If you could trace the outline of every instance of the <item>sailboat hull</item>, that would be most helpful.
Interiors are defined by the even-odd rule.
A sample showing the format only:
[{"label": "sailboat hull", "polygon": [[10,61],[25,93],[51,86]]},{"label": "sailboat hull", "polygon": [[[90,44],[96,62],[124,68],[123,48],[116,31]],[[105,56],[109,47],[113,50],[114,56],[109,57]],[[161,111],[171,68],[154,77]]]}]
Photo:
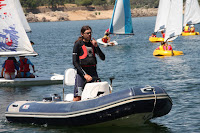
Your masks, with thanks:
[{"label": "sailboat hull", "polygon": [[104,125],[111,126],[115,125],[120,126],[135,126],[132,124],[137,123],[135,124],[143,123],[148,120],[152,118],[160,117],[169,113],[172,107],[172,102],[170,98],[164,90],[158,87],[153,87],[153,90],[146,88],[134,88],[122,90],[117,92],[87,100],[77,102],[57,101],[18,101],[14,102],[9,105],[5,114],[6,117],[9,122],[30,123],[41,124],[55,125],[74,126],[102,126]]},{"label": "sailboat hull", "polygon": [[183,55],[183,52],[181,51],[177,51],[173,50],[173,54],[172,55],[172,51],[156,50],[154,50],[153,55],[156,56],[172,56]]},{"label": "sailboat hull", "polygon": [[61,84],[63,83],[64,75],[61,75],[57,74],[52,76],[47,77],[43,77],[27,78],[16,78],[12,80],[1,78],[0,79],[0,83],[2,87],[10,87],[25,86],[39,86],[46,85]]},{"label": "sailboat hull", "polygon": [[[97,42],[102,45],[107,46],[113,46],[112,44],[108,43],[104,43],[102,40],[102,38],[98,38],[100,39],[97,39]],[[118,45],[119,44],[115,41],[111,41],[113,44],[114,42],[114,45]]]},{"label": "sailboat hull", "polygon": [[149,41],[152,42],[163,42],[164,40],[164,38],[160,37],[149,37]]},{"label": "sailboat hull", "polygon": [[199,35],[199,32],[192,32],[194,33],[188,32],[189,33],[182,32],[181,35],[184,36],[188,36]]}]

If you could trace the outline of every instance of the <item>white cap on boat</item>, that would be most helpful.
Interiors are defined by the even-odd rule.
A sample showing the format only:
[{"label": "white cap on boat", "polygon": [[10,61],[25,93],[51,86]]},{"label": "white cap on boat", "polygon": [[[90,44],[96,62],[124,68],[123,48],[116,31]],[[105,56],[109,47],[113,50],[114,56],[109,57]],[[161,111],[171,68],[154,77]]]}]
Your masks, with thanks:
[{"label": "white cap on boat", "polygon": [[194,27],[194,25],[191,25],[191,27]]}]

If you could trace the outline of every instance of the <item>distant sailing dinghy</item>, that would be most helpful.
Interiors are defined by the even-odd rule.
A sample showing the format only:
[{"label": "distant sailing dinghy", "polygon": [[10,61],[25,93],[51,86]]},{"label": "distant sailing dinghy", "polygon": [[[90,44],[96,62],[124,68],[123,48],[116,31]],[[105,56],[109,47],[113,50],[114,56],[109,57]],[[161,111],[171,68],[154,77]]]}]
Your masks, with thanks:
[{"label": "distant sailing dinghy", "polygon": [[[130,4],[130,0],[116,0],[115,3],[114,10],[113,8],[113,13],[109,29],[110,34],[119,35],[134,35],[133,32],[132,22],[131,13]],[[97,42],[104,45],[112,45],[108,43],[104,43],[102,40],[102,38],[98,39],[97,38]],[[124,39],[122,37],[121,39],[117,39],[114,41],[111,40],[112,43],[113,41],[115,45],[119,44],[115,41],[118,40]]]},{"label": "distant sailing dinghy", "polygon": [[[166,31],[165,35],[164,42],[167,42],[175,40],[180,34],[181,36],[182,28],[182,18],[183,14],[182,16],[183,6],[183,1],[177,0],[172,0],[170,1],[169,14],[167,20],[166,27]],[[183,55],[183,52],[181,51],[165,51],[165,52],[162,50],[154,50],[153,55],[156,56],[170,56]],[[163,54],[166,52],[167,52],[167,54]]]},{"label": "distant sailing dinghy", "polygon": [[[170,0],[160,0],[159,3],[158,11],[156,19],[155,30],[154,28],[154,33],[157,33],[165,30],[166,28],[166,26],[168,18],[170,7],[171,3]],[[164,40],[164,38],[162,37],[149,37],[149,41],[152,42],[163,42]]]},{"label": "distant sailing dinghy", "polygon": [[[183,26],[186,26],[186,24],[190,25],[194,25],[200,23],[200,8],[199,4],[197,0],[186,0],[185,10],[184,15],[184,22]],[[182,32],[182,36],[188,36],[195,35],[199,35],[199,32]]]},{"label": "distant sailing dinghy", "polygon": [[[24,56],[33,56],[38,55],[34,50],[31,45],[30,41],[25,31],[30,32],[31,30],[26,20],[20,3],[19,0],[1,0],[0,3],[0,53],[0,57]],[[28,85],[29,82],[31,86],[33,83],[34,81],[34,85],[41,84],[51,84],[51,80],[54,85],[55,81],[57,82],[55,83],[62,83],[63,77],[65,76],[61,75],[57,75],[51,76],[51,75],[48,77],[39,77],[28,79],[22,78],[11,80],[7,80],[3,78],[0,78],[0,82],[1,86],[7,86],[24,85]]]}]

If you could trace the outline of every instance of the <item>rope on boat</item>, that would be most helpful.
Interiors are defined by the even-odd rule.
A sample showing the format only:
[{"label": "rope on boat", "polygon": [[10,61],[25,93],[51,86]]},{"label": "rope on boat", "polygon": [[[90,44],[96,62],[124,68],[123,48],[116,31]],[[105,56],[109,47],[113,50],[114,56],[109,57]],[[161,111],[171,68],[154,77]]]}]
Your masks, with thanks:
[{"label": "rope on boat", "polygon": [[[157,100],[157,97],[155,93],[155,88],[153,88],[153,92],[155,97],[154,106],[152,112],[153,113],[154,112]],[[152,115],[152,117],[153,117],[153,116]]]}]

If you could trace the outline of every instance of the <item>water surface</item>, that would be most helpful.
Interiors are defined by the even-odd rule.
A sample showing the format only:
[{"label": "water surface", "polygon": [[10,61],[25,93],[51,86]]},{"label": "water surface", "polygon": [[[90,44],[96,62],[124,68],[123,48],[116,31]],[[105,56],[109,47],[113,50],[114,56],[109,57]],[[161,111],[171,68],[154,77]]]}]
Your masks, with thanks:
[{"label": "water surface", "polygon": [[[45,125],[32,125],[12,124],[7,122],[4,113],[7,107],[12,101],[21,100],[41,100],[44,94],[58,93],[58,94],[62,95],[62,85],[22,87],[17,87],[13,88],[9,87],[0,87],[0,132],[15,132],[25,133],[29,132],[42,133],[58,132],[77,133],[91,133],[95,132],[100,133],[105,132],[118,133],[125,132],[129,133],[133,132],[144,133],[149,133],[162,132],[166,133],[177,132],[189,132],[196,133],[200,131],[200,80],[200,71],[199,67],[200,61],[200,49],[199,45],[200,41],[200,36],[179,37],[175,41],[171,43],[174,50],[184,51],[184,55],[171,57],[159,58],[152,55],[155,48],[159,46],[159,43],[152,43],[147,40],[153,31],[156,18],[154,17],[143,17],[141,18],[133,18],[134,36],[125,40],[120,40],[118,46],[110,47],[99,46],[107,57],[105,61],[98,60],[98,72],[101,79],[109,82],[109,77],[115,76],[113,83],[114,92],[120,90],[138,86],[150,85],[159,86],[165,89],[172,99],[173,101],[173,106],[171,112],[165,116],[158,118],[152,120],[139,127],[127,128],[114,127],[104,128],[78,128],[56,127],[52,127]],[[39,76],[52,73],[56,73],[63,74],[65,69],[73,67],[72,62],[72,56],[73,44],[80,34],[80,30],[83,25],[90,25],[93,30],[93,37],[97,39],[103,36],[104,31],[109,27],[110,20],[93,20],[89,21],[73,21],[57,22],[35,23],[29,23],[32,29],[32,33],[27,35],[35,42],[34,49],[40,55],[36,57],[29,57],[37,70],[36,75]],[[65,93],[73,93],[73,87],[65,87]],[[0,60],[1,65],[6,58],[1,57]],[[197,25],[195,30],[200,31],[200,25]]]}]

